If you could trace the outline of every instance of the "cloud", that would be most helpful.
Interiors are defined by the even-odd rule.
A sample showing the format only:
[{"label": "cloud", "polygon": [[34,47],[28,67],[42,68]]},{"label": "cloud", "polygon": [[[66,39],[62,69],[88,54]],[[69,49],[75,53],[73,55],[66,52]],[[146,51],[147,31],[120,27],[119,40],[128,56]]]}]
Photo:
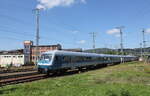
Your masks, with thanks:
[{"label": "cloud", "polygon": [[76,43],[80,44],[85,44],[87,42],[85,40],[81,40]]},{"label": "cloud", "polygon": [[38,9],[46,9],[43,5],[39,4],[37,6]]},{"label": "cloud", "polygon": [[107,34],[117,36],[115,37],[120,37],[120,30],[118,29],[110,29],[112,30],[109,30],[108,29]]},{"label": "cloud", "polygon": [[119,34],[120,30],[118,29],[110,29],[112,30],[108,30],[107,33],[108,34],[112,35],[115,34]]},{"label": "cloud", "polygon": [[81,0],[82,3],[86,4],[86,0]]},{"label": "cloud", "polygon": [[37,6],[38,9],[42,9],[40,8],[45,9],[50,9],[56,7],[61,6],[65,7],[63,6],[68,6],[72,5],[77,2],[80,2],[85,4],[86,2],[86,0],[37,0],[39,3]]},{"label": "cloud", "polygon": [[71,31],[73,33],[71,34],[76,34],[80,32],[77,30]]},{"label": "cloud", "polygon": [[146,28],[146,33],[150,34],[150,28],[148,28],[147,30]]}]

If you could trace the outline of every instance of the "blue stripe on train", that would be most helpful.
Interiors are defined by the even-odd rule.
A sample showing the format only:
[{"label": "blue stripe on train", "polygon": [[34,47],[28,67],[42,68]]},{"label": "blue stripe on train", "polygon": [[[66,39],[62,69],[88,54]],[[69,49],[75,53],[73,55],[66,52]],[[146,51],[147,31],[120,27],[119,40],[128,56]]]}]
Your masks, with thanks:
[{"label": "blue stripe on train", "polygon": [[51,66],[47,65],[38,65],[38,68],[45,69],[51,69]]}]

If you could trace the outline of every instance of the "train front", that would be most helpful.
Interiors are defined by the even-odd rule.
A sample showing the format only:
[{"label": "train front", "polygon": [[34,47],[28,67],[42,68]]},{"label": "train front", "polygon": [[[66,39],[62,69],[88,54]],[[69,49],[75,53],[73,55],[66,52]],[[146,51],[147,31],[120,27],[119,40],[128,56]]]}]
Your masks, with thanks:
[{"label": "train front", "polygon": [[48,54],[44,53],[45,54],[42,54],[40,59],[37,64],[39,74],[40,73],[46,73],[44,74],[50,73],[48,72],[52,69],[53,55],[52,54]]}]

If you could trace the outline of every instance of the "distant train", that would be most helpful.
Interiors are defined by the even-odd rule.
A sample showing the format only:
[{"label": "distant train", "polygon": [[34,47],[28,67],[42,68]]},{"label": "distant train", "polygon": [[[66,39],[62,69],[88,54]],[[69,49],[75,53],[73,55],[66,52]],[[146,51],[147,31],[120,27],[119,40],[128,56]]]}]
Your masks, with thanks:
[{"label": "distant train", "polygon": [[41,55],[41,59],[39,60],[37,65],[38,67],[38,72],[41,73],[46,73],[46,74],[65,71],[70,70],[77,69],[88,68],[98,66],[107,66],[107,64],[117,64],[117,63],[133,61],[137,60],[137,57],[133,56],[117,55],[111,55],[101,54],[91,53],[75,52],[64,51],[54,50],[56,51],[52,51],[46,52]]}]

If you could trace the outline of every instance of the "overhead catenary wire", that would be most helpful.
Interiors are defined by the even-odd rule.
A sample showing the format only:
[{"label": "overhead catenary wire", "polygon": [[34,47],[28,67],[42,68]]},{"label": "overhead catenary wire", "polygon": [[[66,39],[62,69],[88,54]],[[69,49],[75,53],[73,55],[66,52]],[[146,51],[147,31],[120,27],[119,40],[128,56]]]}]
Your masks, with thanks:
[{"label": "overhead catenary wire", "polygon": [[[7,30],[7,33],[8,33],[8,31],[11,33],[11,32],[15,34],[22,35],[25,34],[26,37],[27,35],[30,36],[30,37],[33,36],[34,34],[30,34],[35,32],[30,32],[30,33],[29,32],[22,32],[21,30],[20,32],[13,31],[11,30],[11,31]],[[12,29],[17,29],[11,26],[2,26],[0,25],[0,29],[1,27],[5,27],[5,29],[11,29],[12,28]],[[43,33],[41,37],[41,39],[49,40],[50,39],[50,37],[46,35],[46,36],[43,36]],[[12,19],[12,18],[10,18],[9,16],[6,16],[7,19],[10,19],[16,22],[16,19]],[[18,23],[22,23],[22,21],[21,20],[18,20]],[[4,30],[2,30],[4,32]],[[51,37],[52,39],[53,37]],[[29,24],[26,24],[29,25]],[[5,31],[6,32],[6,30]],[[32,35],[30,36],[30,35]],[[8,17],[9,17],[9,18]],[[64,23],[63,24],[64,24]],[[68,44],[69,44],[69,43]]]},{"label": "overhead catenary wire", "polygon": [[[5,31],[3,28],[3,31],[0,27],[0,33],[3,34],[5,33],[11,33],[11,35],[9,34],[9,36],[7,35],[8,36],[1,35],[0,37],[4,39],[15,40],[20,41],[24,41],[25,40],[25,37],[29,37],[32,39],[33,39],[34,35],[35,34],[31,34],[24,32],[26,33],[22,32],[18,32],[14,30],[12,31],[13,30],[9,30],[5,29]],[[64,42],[61,41],[63,40],[57,40],[56,42],[60,43],[64,43],[68,45],[73,45],[72,42],[67,41],[67,42],[62,41]],[[48,37],[42,36],[41,35],[41,40],[48,40],[51,39],[47,36]],[[19,37],[22,36],[24,37],[24,38]],[[32,31],[31,33],[33,33]],[[53,40],[52,38],[51,40]],[[16,35],[13,35],[14,34]],[[20,36],[17,36],[18,35]]]},{"label": "overhead catenary wire", "polygon": [[[7,14],[0,14],[4,18],[10,21],[10,20],[14,22],[17,22],[18,24],[23,24],[23,25],[26,25],[29,26],[30,24],[28,24],[29,23],[21,19],[12,16],[9,16]],[[74,26],[65,23],[60,21],[60,20],[58,22],[61,23],[63,26],[67,26],[67,27],[69,26],[70,27],[70,29],[73,29],[76,30],[77,28],[75,28]],[[46,37],[46,36],[42,36],[41,39],[51,39],[49,37]],[[10,27],[12,28],[12,25],[9,26]],[[58,28],[55,28],[55,29],[58,29]],[[26,32],[22,34],[25,34]],[[33,33],[33,32],[30,32],[30,33]],[[66,30],[68,30],[67,28]],[[22,30],[20,32],[22,32]],[[32,36],[33,34],[31,34]],[[17,34],[17,33],[14,33]],[[14,29],[14,27],[13,28]],[[56,24],[56,23],[55,23]],[[8,27],[8,26],[7,27]],[[9,28],[8,28],[9,29]],[[19,33],[18,33],[19,34]],[[28,34],[27,34],[28,35]],[[46,38],[45,38],[46,37]],[[52,37],[51,38],[52,38]]]},{"label": "overhead catenary wire", "polygon": [[[22,38],[21,37],[21,36],[30,37],[32,41],[33,38],[32,37],[36,34],[31,34],[35,32],[28,32],[30,31],[25,32],[24,33],[22,29],[20,32],[16,26],[16,28],[13,26],[12,28],[12,25],[7,25],[9,26],[4,26],[5,28],[0,30],[0,33],[3,33],[1,34],[6,33],[12,33],[8,36],[10,37],[6,36],[3,35],[2,37],[9,40],[20,40],[20,41],[24,39]],[[13,16],[10,16],[6,14],[0,14],[1,17],[8,21],[12,21],[17,24],[25,25],[26,26],[30,26],[30,24],[27,24],[29,23],[25,21],[25,20],[17,18]],[[46,41],[50,40],[54,40],[52,38],[56,39],[54,37],[50,37],[47,35],[43,36],[43,34],[41,34],[40,39],[43,40],[48,40]],[[64,41],[62,42],[62,40],[57,40],[57,42],[61,42],[70,45],[72,45],[72,42],[67,42],[69,41],[65,42]],[[74,28],[73,27],[74,26],[69,25],[70,29],[76,29]],[[66,24],[65,24],[61,22],[62,25],[69,26]],[[10,29],[17,29],[17,31],[15,30],[11,30]],[[0,27],[1,28],[2,28],[1,24]],[[4,30],[6,29],[9,29],[9,30]],[[18,35],[20,36],[17,36]]]}]

